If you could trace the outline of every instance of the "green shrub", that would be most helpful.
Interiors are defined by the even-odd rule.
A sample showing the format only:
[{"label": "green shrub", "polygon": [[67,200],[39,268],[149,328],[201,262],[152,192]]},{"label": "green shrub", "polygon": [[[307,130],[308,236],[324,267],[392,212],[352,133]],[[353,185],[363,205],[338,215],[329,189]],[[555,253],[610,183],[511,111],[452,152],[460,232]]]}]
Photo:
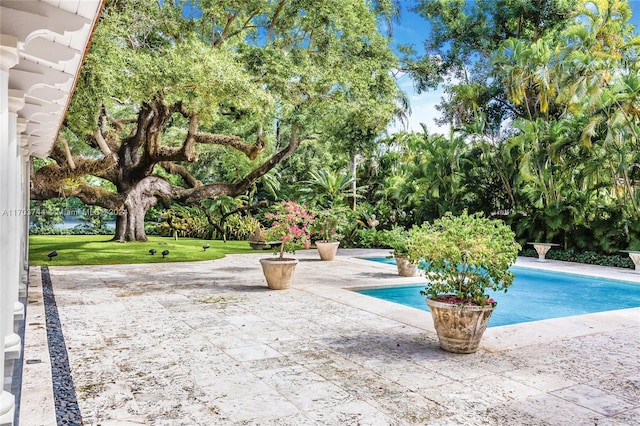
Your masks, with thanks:
[{"label": "green shrub", "polygon": [[160,227],[159,223],[155,222],[145,222],[144,226],[145,234],[148,235],[152,235],[156,236],[160,235]]},{"label": "green shrub", "polygon": [[[635,266],[632,260],[625,254],[614,254],[608,255],[599,253],[592,251],[582,251],[553,249],[546,253],[545,259],[557,260],[580,263],[611,267],[629,268],[634,270]],[[538,258],[537,252],[531,248],[523,249],[519,254],[521,256]]]},{"label": "green shrub", "polygon": [[54,226],[57,224],[62,224],[64,219],[63,215],[64,201],[60,199],[49,199],[51,200],[37,201],[31,201],[30,206],[30,221],[29,228],[31,234],[48,235],[61,235],[63,230],[58,229]]},{"label": "green shrub", "polygon": [[420,226],[415,226],[409,231],[408,250],[407,256],[409,261],[423,270],[428,281],[425,289],[420,293],[435,300],[444,295],[455,295],[461,304],[474,304],[482,306],[489,304],[495,305],[495,301],[486,293],[488,289],[506,292],[513,282],[514,274],[508,269],[516,260],[517,254],[521,247],[516,241],[513,231],[502,220],[491,220],[479,213],[469,216],[465,210],[461,215],[455,216],[449,213],[431,223],[425,223]]},{"label": "green shrub", "polygon": [[380,232],[370,228],[362,228],[357,230],[353,235],[347,242],[344,246],[348,246],[362,248],[388,248],[389,246],[384,243],[381,239]]},{"label": "green shrub", "polygon": [[312,232],[312,238],[324,241],[340,241],[347,235],[354,221],[352,210],[344,206],[335,206],[328,208],[316,208],[312,210],[314,217],[314,222],[311,228]]},{"label": "green shrub", "polygon": [[378,232],[377,239],[386,247],[393,249],[394,254],[404,255],[408,252],[409,232],[402,227],[395,224],[390,230],[383,230]]},{"label": "green shrub", "polygon": [[224,223],[224,229],[227,234],[229,239],[236,240],[248,240],[251,235],[258,229],[260,229],[260,222],[255,218],[251,216],[242,216],[236,213],[227,217]]},{"label": "green shrub", "polygon": [[208,221],[205,213],[198,207],[186,207],[175,204],[163,213],[163,221],[160,225],[160,236],[174,236],[196,238],[210,238],[212,231],[212,227]]}]

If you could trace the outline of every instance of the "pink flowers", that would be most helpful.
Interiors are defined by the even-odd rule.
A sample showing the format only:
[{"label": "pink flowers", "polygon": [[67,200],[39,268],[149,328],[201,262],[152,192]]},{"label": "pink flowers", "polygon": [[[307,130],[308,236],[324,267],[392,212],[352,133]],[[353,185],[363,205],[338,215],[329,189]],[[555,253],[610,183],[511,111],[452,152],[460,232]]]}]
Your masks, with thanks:
[{"label": "pink flowers", "polygon": [[292,201],[283,201],[274,206],[274,212],[265,214],[265,217],[273,221],[270,228],[266,231],[269,239],[272,240],[282,241],[280,248],[280,258],[282,258],[285,251],[294,254],[296,246],[301,246],[308,249],[310,245],[310,226],[314,220],[314,215],[308,212],[305,205],[300,205]]}]

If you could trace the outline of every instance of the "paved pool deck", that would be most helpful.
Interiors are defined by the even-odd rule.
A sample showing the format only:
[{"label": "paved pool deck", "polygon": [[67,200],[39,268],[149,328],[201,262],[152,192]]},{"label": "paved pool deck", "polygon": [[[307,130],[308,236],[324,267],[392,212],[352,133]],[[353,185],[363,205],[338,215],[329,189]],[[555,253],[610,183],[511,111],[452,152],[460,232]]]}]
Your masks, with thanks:
[{"label": "paved pool deck", "polygon": [[[299,261],[292,289],[277,291],[267,289],[258,260],[271,252],[230,256],[219,260],[184,263],[49,268],[79,410],[85,425],[564,425],[640,425],[640,308],[622,310],[487,329],[478,353],[458,356],[440,350],[429,313],[355,293],[347,288],[418,283],[424,278],[399,278],[394,266],[365,261],[358,257],[388,255],[386,250],[340,250],[336,260],[322,263],[314,250],[296,252]],[[20,424],[24,426],[56,425],[56,416],[40,268],[31,267],[28,299]],[[634,271],[519,258],[517,265],[640,282],[640,275]]]}]

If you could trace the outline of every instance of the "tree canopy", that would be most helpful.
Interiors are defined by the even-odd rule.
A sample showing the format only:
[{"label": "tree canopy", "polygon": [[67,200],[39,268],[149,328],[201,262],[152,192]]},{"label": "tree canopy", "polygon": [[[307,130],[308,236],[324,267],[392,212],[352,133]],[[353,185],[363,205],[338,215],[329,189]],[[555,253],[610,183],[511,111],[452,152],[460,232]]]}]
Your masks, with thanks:
[{"label": "tree canopy", "polygon": [[[427,173],[423,180],[434,185],[448,178],[447,190],[426,204],[452,211],[470,210],[505,215],[524,239],[560,242],[564,247],[593,247],[608,251],[640,244],[638,221],[640,194],[639,146],[640,100],[638,91],[640,38],[629,23],[631,10],[628,2],[619,0],[571,1],[554,0],[533,2],[497,0],[483,2],[422,0],[416,9],[433,27],[425,42],[426,54],[422,57],[410,56],[406,66],[415,77],[418,90],[438,81],[433,74],[453,76],[446,86],[446,98],[440,105],[444,121],[451,123],[454,131],[449,139],[437,142],[443,160],[432,162],[410,173]],[[448,165],[446,169],[436,170],[435,164]],[[417,191],[426,195],[430,189]]]},{"label": "tree canopy", "polygon": [[[118,219],[116,240],[143,239],[143,212],[158,201],[197,205],[228,219],[240,201],[244,213],[257,201],[287,199],[326,206],[352,206],[360,228],[375,214],[379,229],[406,227],[465,210],[508,220],[521,243],[529,241],[557,242],[566,248],[593,249],[603,252],[640,248],[640,64],[640,38],[630,22],[631,8],[625,0],[543,0],[532,2],[513,0],[417,0],[411,5],[430,25],[421,55],[408,46],[401,46],[399,60],[389,48],[389,35],[401,4],[392,0],[313,1],[309,0],[191,1],[111,1],[107,3],[62,132],[49,163],[34,174],[33,196],[40,199],[74,195],[87,203],[125,211]],[[391,119],[405,117],[409,107],[392,76],[408,72],[419,92],[444,84],[445,96],[439,107],[452,132],[445,136],[419,132],[384,134]],[[193,206],[180,211],[198,212],[198,223],[206,223],[206,215]]]},{"label": "tree canopy", "polygon": [[[144,240],[144,213],[160,199],[192,203],[221,195],[235,196],[244,193],[260,178],[292,154],[303,141],[328,137],[336,129],[347,125],[364,133],[382,132],[394,113],[397,88],[389,71],[397,64],[388,39],[379,32],[376,20],[381,9],[361,0],[305,1],[268,0],[234,1],[200,1],[108,0],[97,28],[61,135],[51,154],[52,162],[34,173],[32,197],[39,200],[60,196],[76,196],[85,203],[119,211],[116,228],[116,240]],[[197,163],[201,156],[211,162],[211,153],[220,154],[220,146],[244,156],[245,172],[232,181],[219,180],[217,176],[193,176],[189,163]]]}]

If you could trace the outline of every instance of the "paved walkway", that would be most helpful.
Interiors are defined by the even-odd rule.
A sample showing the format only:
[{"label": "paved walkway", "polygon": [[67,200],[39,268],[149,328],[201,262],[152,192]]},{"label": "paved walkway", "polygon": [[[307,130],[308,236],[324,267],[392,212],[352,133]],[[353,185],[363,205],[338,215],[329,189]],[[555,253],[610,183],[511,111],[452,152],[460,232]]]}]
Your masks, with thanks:
[{"label": "paved walkway", "polygon": [[[640,308],[487,329],[479,353],[459,356],[439,349],[429,313],[361,295],[343,288],[415,283],[422,278],[398,278],[395,267],[356,259],[366,251],[342,250],[334,262],[320,262],[315,251],[298,252],[299,263],[292,290],[268,291],[257,260],[270,254],[228,256],[224,259],[204,262],[88,267],[50,267],[50,274],[68,353],[70,370],[84,424],[91,425],[393,425],[640,425]],[[56,424],[39,267],[32,269],[29,289],[21,425],[30,426]],[[549,261],[544,263],[520,258],[518,264],[621,278],[640,282],[640,273]],[[387,255],[386,250],[365,253]]]}]

